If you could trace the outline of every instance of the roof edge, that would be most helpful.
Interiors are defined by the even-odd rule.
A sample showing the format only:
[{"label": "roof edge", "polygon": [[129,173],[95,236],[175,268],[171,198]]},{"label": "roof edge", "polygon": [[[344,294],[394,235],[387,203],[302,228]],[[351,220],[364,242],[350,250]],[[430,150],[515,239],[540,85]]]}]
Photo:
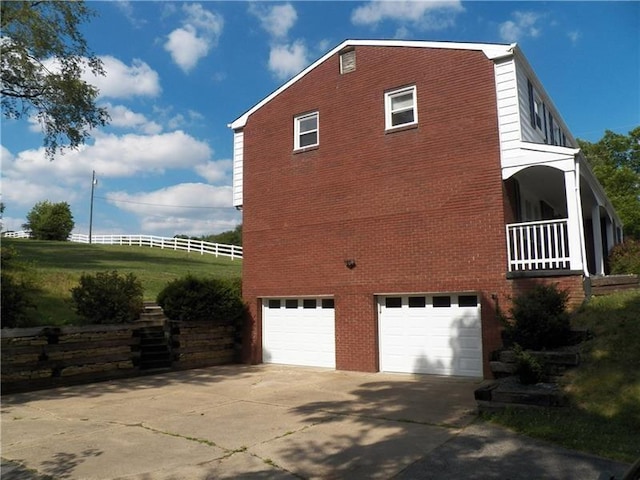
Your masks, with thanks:
[{"label": "roof edge", "polygon": [[433,48],[467,50],[482,51],[488,59],[495,60],[511,56],[517,45],[516,43],[508,44],[475,43],[453,42],[418,41],[400,40],[367,40],[347,39],[336,46],[278,88],[266,97],[256,104],[235,120],[226,126],[234,130],[242,129],[246,124],[250,115],[260,108],[336,53],[347,47],[354,46],[370,46],[424,48]]}]

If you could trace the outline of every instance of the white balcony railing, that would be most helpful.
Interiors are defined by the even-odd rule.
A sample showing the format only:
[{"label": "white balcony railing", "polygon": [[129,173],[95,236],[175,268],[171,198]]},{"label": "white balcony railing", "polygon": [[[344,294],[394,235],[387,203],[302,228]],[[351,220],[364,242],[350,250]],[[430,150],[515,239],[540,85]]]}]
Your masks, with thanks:
[{"label": "white balcony railing", "polygon": [[569,245],[567,219],[531,222],[511,224],[507,225],[508,268],[510,272],[519,271],[557,270],[570,269]]}]

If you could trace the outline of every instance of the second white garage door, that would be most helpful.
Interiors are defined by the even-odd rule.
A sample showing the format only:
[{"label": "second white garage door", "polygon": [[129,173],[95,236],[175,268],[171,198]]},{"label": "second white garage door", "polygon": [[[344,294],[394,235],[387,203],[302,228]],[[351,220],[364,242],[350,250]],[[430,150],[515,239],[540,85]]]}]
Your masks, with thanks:
[{"label": "second white garage door", "polygon": [[335,368],[335,326],[334,303],[332,298],[286,298],[281,299],[264,299],[262,313],[263,325],[262,334],[263,362],[307,366],[313,366]]},{"label": "second white garage door", "polygon": [[423,295],[378,296],[380,356],[380,370],[391,372],[416,373],[482,377],[482,342],[480,308],[477,296],[467,294]]}]

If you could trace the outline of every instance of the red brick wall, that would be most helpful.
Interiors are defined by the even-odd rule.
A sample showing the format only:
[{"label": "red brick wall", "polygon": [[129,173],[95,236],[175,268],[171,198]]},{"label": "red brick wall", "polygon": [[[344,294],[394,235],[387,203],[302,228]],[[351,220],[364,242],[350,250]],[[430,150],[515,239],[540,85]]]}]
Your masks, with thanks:
[{"label": "red brick wall", "polygon": [[[484,356],[500,346],[500,327],[495,315],[495,300],[509,296],[512,286],[506,281],[505,205],[501,178],[493,63],[480,52],[421,48],[357,47],[357,71],[340,75],[338,56],[332,57],[250,116],[245,128],[243,237],[244,251],[243,291],[251,309],[252,335],[247,359],[257,363],[261,360],[259,297],[267,296],[334,295],[336,310],[336,359],[338,369],[373,371],[378,369],[377,321],[374,295],[383,293],[472,291],[481,294]],[[415,83],[417,90],[419,126],[412,129],[384,134],[384,91]],[[293,153],[293,119],[296,114],[319,110],[320,146],[305,153]],[[357,266],[351,270],[344,266],[345,259],[355,259]]]}]

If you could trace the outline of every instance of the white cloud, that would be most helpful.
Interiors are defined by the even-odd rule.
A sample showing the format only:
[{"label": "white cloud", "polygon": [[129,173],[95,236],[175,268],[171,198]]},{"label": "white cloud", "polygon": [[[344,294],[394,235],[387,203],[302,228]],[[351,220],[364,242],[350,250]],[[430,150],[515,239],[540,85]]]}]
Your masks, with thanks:
[{"label": "white cloud", "polygon": [[[100,56],[105,75],[94,75],[88,67],[86,59],[84,59],[84,70],[82,76],[83,80],[99,89],[99,98],[130,98],[136,96],[146,96],[155,97],[161,93],[158,73],[142,60],[134,59],[130,66],[112,56]],[[49,71],[60,72],[60,65],[58,59],[50,58],[42,63]]]},{"label": "white cloud", "polygon": [[133,111],[122,105],[113,105],[109,103],[102,105],[107,108],[107,109],[111,118],[110,125],[114,127],[135,129],[143,133],[150,134],[159,134],[162,130],[162,126],[155,122],[149,120],[142,114],[133,112]]},{"label": "white cloud", "polygon": [[567,35],[571,42],[571,44],[575,46],[578,42],[582,36],[580,32],[576,30],[575,31],[571,31],[567,33]]},{"label": "white cloud", "polygon": [[309,54],[305,45],[301,40],[297,40],[291,44],[281,44],[272,46],[269,58],[269,68],[279,79],[283,80],[291,77],[299,72],[309,64]]},{"label": "white cloud", "polygon": [[232,194],[230,186],[214,186],[203,183],[183,183],[163,188],[152,192],[143,192],[131,194],[126,192],[111,192],[107,194],[108,200],[113,203],[117,203],[120,209],[140,214],[151,213],[157,215],[173,215],[190,212],[194,210],[203,210],[217,208],[229,208],[232,204]]},{"label": "white cloud", "polygon": [[199,4],[185,4],[182,9],[186,17],[183,22],[183,26],[172,31],[169,35],[164,47],[170,54],[173,60],[185,73],[189,73],[201,59],[207,56],[211,48],[215,47],[222,32],[224,23],[222,16],[205,9]]},{"label": "white cloud", "polygon": [[[51,183],[46,175],[29,178],[20,178],[2,177],[2,198],[5,203],[12,207],[19,207],[30,208],[38,202],[48,200],[55,203],[64,201],[70,203],[77,201],[81,194],[78,190],[70,189],[67,185]],[[25,223],[24,219],[19,223]]]},{"label": "white cloud", "polygon": [[271,36],[275,38],[285,38],[297,20],[297,13],[294,7],[289,3],[267,7],[252,2],[249,7],[249,12],[260,20],[262,28]]},{"label": "white cloud", "polygon": [[134,59],[129,67],[117,58],[110,56],[103,56],[99,58],[102,61],[105,72],[105,76],[95,76],[90,73],[85,73],[84,80],[97,87],[100,91],[100,97],[121,98],[130,98],[134,96],[147,96],[154,97],[160,94],[161,90],[158,73],[147,64],[139,59]]},{"label": "white cloud", "polygon": [[541,15],[534,12],[523,12],[517,11],[512,14],[513,20],[509,20],[500,24],[499,27],[499,32],[502,39],[507,42],[516,42],[524,38],[529,37],[534,38],[539,36],[541,31],[539,27],[535,25],[541,17]]},{"label": "white cloud", "polygon": [[231,207],[232,197],[232,191],[230,186],[214,186],[202,183],[184,183],[149,192],[132,193],[122,192],[112,192],[107,195],[108,201],[119,208],[137,215],[141,217],[141,230],[148,233],[171,231],[175,234],[203,235],[230,229],[239,223],[238,213]]},{"label": "white cloud", "polygon": [[135,17],[133,6],[131,2],[126,0],[116,0],[115,5],[135,28],[139,28],[146,24],[146,20]]},{"label": "white cloud", "polygon": [[215,183],[223,181],[229,181],[230,179],[233,161],[229,159],[223,159],[225,160],[209,161],[204,164],[198,165],[195,166],[195,171],[202,177],[210,183]]},{"label": "white cloud", "polygon": [[170,33],[165,48],[171,55],[174,62],[186,73],[192,70],[197,64],[199,60],[208,54],[210,46],[206,39],[199,37],[194,27],[190,25],[186,25],[185,27],[177,29]]},{"label": "white cloud", "polygon": [[[99,177],[121,178],[144,174],[161,174],[170,169],[189,169],[211,160],[212,150],[208,145],[181,131],[174,132],[152,135],[129,134],[121,136],[110,134],[95,134],[95,143],[81,146],[78,150],[71,150],[62,155],[57,155],[53,162],[47,159],[43,148],[22,151],[3,164],[3,182],[10,180],[15,183],[21,181],[43,191],[42,195],[47,199],[47,192],[61,187],[68,195],[75,186],[85,183],[88,176],[94,169]],[[4,184],[6,194],[15,194],[20,200],[25,190],[21,187],[14,192],[9,192],[10,185]],[[29,199],[19,203],[34,203]]]},{"label": "white cloud", "polygon": [[401,23],[409,23],[423,30],[441,30],[453,26],[457,15],[465,10],[459,0],[445,1],[414,1],[410,0],[382,1],[373,0],[357,8],[352,13],[351,18],[352,24],[375,26],[384,21],[389,20]]}]

